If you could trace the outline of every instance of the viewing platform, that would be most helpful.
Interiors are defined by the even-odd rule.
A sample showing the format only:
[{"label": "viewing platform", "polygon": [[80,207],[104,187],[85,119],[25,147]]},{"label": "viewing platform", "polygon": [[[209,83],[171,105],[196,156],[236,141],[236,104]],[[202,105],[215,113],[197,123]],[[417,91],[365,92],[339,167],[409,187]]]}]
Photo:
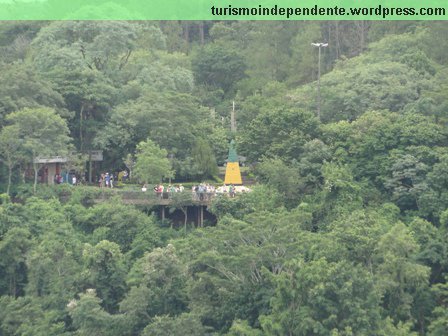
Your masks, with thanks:
[{"label": "viewing platform", "polygon": [[98,195],[94,198],[94,203],[100,203],[110,199],[116,196],[121,197],[123,203],[126,204],[140,205],[157,206],[157,205],[164,206],[176,205],[181,206],[209,206],[215,197],[231,197],[226,193],[199,193],[188,191],[172,193],[167,192],[163,193],[156,193],[152,191],[133,191],[111,190],[108,189],[107,191]]},{"label": "viewing platform", "polygon": [[[158,193],[151,191],[132,191],[112,190],[108,189],[103,192],[99,192],[93,199],[93,203],[100,203],[118,197],[123,204],[142,206],[157,207],[159,216],[163,220],[168,218],[172,219],[177,217],[181,221],[189,219],[189,221],[200,227],[203,227],[205,219],[216,221],[215,217],[206,210],[214,199],[221,197],[230,197],[229,193],[221,193],[215,192],[211,193],[186,191],[182,192],[172,192]],[[165,210],[174,207],[174,212]]]}]

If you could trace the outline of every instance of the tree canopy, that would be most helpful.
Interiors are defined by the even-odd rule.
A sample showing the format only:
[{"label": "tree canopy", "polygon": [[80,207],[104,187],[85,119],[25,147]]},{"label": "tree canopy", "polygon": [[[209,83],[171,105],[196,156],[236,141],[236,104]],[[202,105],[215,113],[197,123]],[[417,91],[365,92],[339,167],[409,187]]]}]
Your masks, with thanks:
[{"label": "tree canopy", "polygon": [[[0,335],[67,336],[205,335],[440,336],[448,334],[448,52],[447,23],[426,21],[309,21],[187,21],[119,22],[87,21],[0,22],[0,290]],[[88,165],[98,172],[118,173],[114,189],[85,186],[37,184],[50,158],[59,156],[67,173],[83,178]],[[193,185],[221,185],[230,141],[235,142],[244,182],[251,183],[249,191],[230,198],[226,194],[200,195],[190,189]],[[320,112],[317,116],[318,52],[311,42],[328,42],[328,48],[321,49]],[[167,183],[179,185],[179,192],[153,193],[152,186],[142,193],[142,185]],[[103,161],[86,165],[85,158],[90,150],[103,150]],[[136,205],[125,204],[130,196]]]}]

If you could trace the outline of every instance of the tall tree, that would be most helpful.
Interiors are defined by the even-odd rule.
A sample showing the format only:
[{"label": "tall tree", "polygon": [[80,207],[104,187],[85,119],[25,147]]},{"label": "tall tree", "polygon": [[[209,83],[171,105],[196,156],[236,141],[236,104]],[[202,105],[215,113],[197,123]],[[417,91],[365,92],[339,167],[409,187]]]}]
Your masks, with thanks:
[{"label": "tall tree", "polygon": [[216,159],[209,144],[202,138],[197,139],[194,147],[193,147],[191,155],[192,155],[193,163],[196,169],[196,173],[198,177],[202,179],[217,176],[218,172],[218,168],[216,163]]},{"label": "tall tree", "polygon": [[167,156],[167,150],[162,149],[149,139],[145,142],[138,143],[136,154],[136,162],[134,171],[135,175],[141,182],[150,183],[159,183],[163,180],[161,179],[174,177],[174,173],[172,170],[171,163]]},{"label": "tall tree", "polygon": [[118,244],[104,240],[95,245],[85,244],[83,253],[83,257],[86,263],[86,274],[85,284],[95,288],[102,301],[104,308],[109,312],[116,312],[118,309],[118,302],[122,299],[125,292],[125,270],[124,259]]},{"label": "tall tree", "polygon": [[107,124],[98,134],[95,141],[98,146],[109,151],[109,155],[115,155],[118,160],[135,149],[136,144],[149,138],[160,146],[164,148],[171,154],[175,155],[176,159],[184,159],[194,145],[195,137],[204,134],[207,129],[204,125],[208,119],[209,111],[198,104],[197,100],[194,96],[166,90],[158,91],[149,88],[137,99],[130,100],[117,106],[112,110]]},{"label": "tall tree", "polygon": [[0,132],[0,158],[5,164],[8,168],[8,183],[6,192],[9,196],[12,174],[13,169],[23,160],[24,153],[21,150],[21,146],[20,131],[17,125],[11,125],[9,126],[5,126]]},{"label": "tall tree", "polygon": [[0,125],[3,125],[7,114],[25,108],[36,108],[44,106],[54,108],[62,115],[67,116],[67,112],[63,109],[65,104],[62,96],[56,91],[52,82],[43,78],[35,69],[28,64],[22,62],[11,64],[0,64],[0,71],[2,74],[2,80],[0,83]]},{"label": "tall tree", "polygon": [[36,191],[38,172],[41,165],[38,158],[46,158],[60,155],[65,156],[68,152],[70,139],[69,132],[66,121],[59,116],[53,109],[47,108],[40,108],[30,109],[26,108],[17,112],[11,113],[7,118],[8,122],[17,127],[20,137],[24,141],[21,145],[33,167],[34,173],[34,193]]},{"label": "tall tree", "polygon": [[0,282],[0,288],[1,294],[7,294],[14,297],[24,294],[23,289],[26,279],[27,274],[26,269],[26,255],[32,245],[30,234],[28,230],[16,227],[11,229],[5,234],[0,242],[0,252],[2,256],[0,263],[0,275],[1,273],[4,280]]},{"label": "tall tree", "polygon": [[319,134],[318,121],[311,112],[304,111],[299,109],[282,106],[269,110],[265,110],[253,119],[242,134],[239,142],[242,153],[247,155],[248,159],[253,162],[260,160],[263,155],[269,157],[277,156],[284,160],[299,159],[300,155],[303,151],[303,147],[306,142],[311,140]]},{"label": "tall tree", "polygon": [[95,289],[89,288],[86,292],[79,295],[79,300],[74,300],[70,301],[67,307],[74,326],[77,330],[77,334],[84,336],[91,335],[104,335],[117,336],[126,334],[126,326],[123,322],[125,317],[121,315],[113,315],[104,310],[101,305],[102,301],[97,295]]},{"label": "tall tree", "polygon": [[161,316],[155,317],[151,324],[148,325],[143,331],[141,335],[144,336],[163,336],[168,334],[174,336],[193,336],[206,335],[206,328],[202,325],[200,321],[196,316],[189,314],[185,313],[177,317]]},{"label": "tall tree", "polygon": [[244,59],[236,50],[229,50],[223,46],[210,44],[197,51],[193,56],[192,65],[195,77],[198,83],[216,88],[219,88],[227,92],[233,87],[235,83],[244,78],[246,66]]},{"label": "tall tree", "polygon": [[143,327],[150,322],[150,318],[168,314],[172,316],[178,315],[185,311],[187,307],[187,303],[186,288],[187,284],[186,271],[184,265],[176,254],[176,250],[173,245],[169,244],[164,248],[157,248],[150,252],[145,253],[145,255],[136,261],[132,267],[128,277],[128,284],[132,286],[127,296],[120,304],[120,311],[129,315],[133,325]]},{"label": "tall tree", "polygon": [[86,149],[92,149],[92,141],[99,127],[107,121],[107,113],[111,106],[116,95],[116,90],[113,86],[111,81],[99,71],[89,69],[68,71],[63,68],[57,68],[46,74],[57,87],[58,92],[64,97],[67,108],[76,116],[69,122],[73,137],[77,139],[78,148],[82,152]]},{"label": "tall tree", "polygon": [[263,329],[270,335],[329,335],[336,331],[343,335],[358,334],[368,334],[379,327],[380,322],[379,295],[375,290],[373,278],[366,270],[361,267],[352,265],[346,262],[329,262],[325,259],[319,259],[308,263],[298,260],[291,261],[284,272],[276,278],[276,292],[272,300],[272,314],[260,318]]},{"label": "tall tree", "polygon": [[131,54],[135,47],[135,42],[138,37],[138,33],[142,31],[142,26],[137,23],[123,22],[65,21],[60,21],[58,22],[53,22],[41,30],[33,41],[32,45],[33,51],[33,61],[40,71],[47,72],[56,67],[66,68],[70,70],[94,69],[104,72],[108,72],[120,70],[128,61]]}]

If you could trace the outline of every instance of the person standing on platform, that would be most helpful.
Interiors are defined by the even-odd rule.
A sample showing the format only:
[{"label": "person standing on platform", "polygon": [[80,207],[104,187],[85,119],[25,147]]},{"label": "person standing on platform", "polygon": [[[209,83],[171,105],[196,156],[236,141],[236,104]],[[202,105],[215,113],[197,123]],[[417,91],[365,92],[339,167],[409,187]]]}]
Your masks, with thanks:
[{"label": "person standing on platform", "polygon": [[110,177],[109,173],[106,173],[105,178],[106,189],[107,188],[109,188],[110,184]]},{"label": "person standing on platform", "polygon": [[231,198],[234,198],[235,196],[235,188],[233,184],[231,184],[229,188],[229,194]]}]

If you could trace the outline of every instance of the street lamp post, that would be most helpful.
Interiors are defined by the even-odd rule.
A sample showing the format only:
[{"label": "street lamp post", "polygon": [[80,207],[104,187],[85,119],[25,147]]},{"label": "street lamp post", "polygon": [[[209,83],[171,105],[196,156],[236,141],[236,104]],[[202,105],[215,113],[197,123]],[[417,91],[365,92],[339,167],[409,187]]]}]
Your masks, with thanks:
[{"label": "street lamp post", "polygon": [[320,89],[320,84],[321,64],[321,48],[324,47],[328,47],[328,43],[312,43],[310,44],[318,48],[318,99],[317,104],[318,102],[317,111],[317,116],[320,121],[321,100]]}]

